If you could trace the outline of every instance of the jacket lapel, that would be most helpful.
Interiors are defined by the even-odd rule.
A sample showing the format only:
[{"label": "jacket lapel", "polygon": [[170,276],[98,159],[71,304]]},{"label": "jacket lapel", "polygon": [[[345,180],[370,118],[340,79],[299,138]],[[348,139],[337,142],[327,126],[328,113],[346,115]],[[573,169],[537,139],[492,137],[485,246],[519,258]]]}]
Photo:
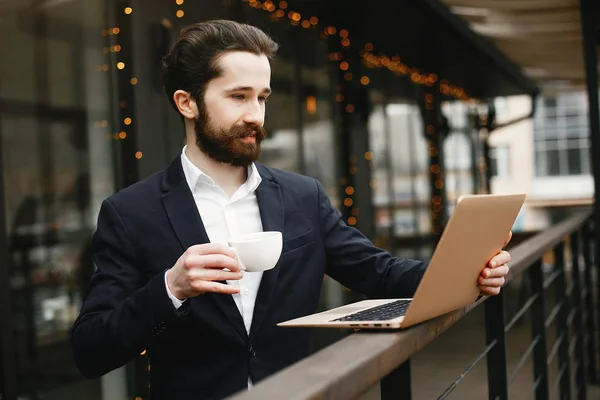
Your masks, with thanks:
[{"label": "jacket lapel", "polygon": [[[165,211],[180,242],[184,251],[191,246],[210,242],[193,197],[184,175],[179,156],[167,170],[163,186],[164,193],[162,199]],[[241,315],[231,295],[211,294],[204,295],[211,297],[232,324],[237,332],[245,339],[247,334]],[[190,299],[192,308],[197,303],[197,299]]]},{"label": "jacket lapel", "polygon": [[[284,229],[284,212],[283,201],[280,186],[275,182],[270,174],[264,167],[259,165],[258,167],[260,175],[263,179],[256,191],[256,194],[263,227],[263,231],[279,231],[283,233]],[[250,341],[254,338],[271,304],[271,299],[275,290],[278,276],[281,268],[279,263],[272,269],[264,272],[263,275],[255,304],[250,333]]]}]

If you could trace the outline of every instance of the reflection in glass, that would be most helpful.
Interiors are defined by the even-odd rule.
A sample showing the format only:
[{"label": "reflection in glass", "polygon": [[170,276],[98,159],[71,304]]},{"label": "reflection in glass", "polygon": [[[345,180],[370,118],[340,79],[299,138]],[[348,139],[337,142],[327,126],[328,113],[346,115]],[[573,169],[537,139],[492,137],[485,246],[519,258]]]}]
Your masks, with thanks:
[{"label": "reflection in glass", "polygon": [[78,314],[82,297],[94,268],[89,253],[89,243],[100,201],[114,191],[112,171],[112,147],[109,76],[101,67],[110,63],[110,54],[103,51],[109,38],[101,33],[108,26],[106,5],[103,0],[48,2],[42,7],[19,2],[12,14],[3,16],[2,34],[4,56],[0,59],[0,113],[0,130],[4,153],[0,158],[4,171],[8,245],[8,271],[10,282],[11,315],[13,321],[18,391],[23,398],[73,398],[78,395],[62,389],[84,384],[92,394],[101,395],[99,380],[85,381],[74,367],[68,341],[70,328]]},{"label": "reflection in glass", "polygon": [[[262,143],[262,149],[260,161],[271,167],[291,171],[299,172],[298,141],[297,119],[294,112],[295,106],[294,98],[292,94],[275,90],[269,97],[267,107],[265,122],[265,127],[268,135]],[[282,112],[278,110],[291,110],[288,112]]]},{"label": "reflection in glass", "polygon": [[[301,81],[312,86],[305,87],[299,100],[302,108],[304,156],[304,173],[319,180],[327,192],[333,204],[337,207],[341,206],[338,192],[336,162],[338,156],[337,151],[331,96],[330,80],[328,78],[325,68],[317,68],[301,67]],[[322,58],[327,60],[327,54],[323,51]],[[319,48],[314,50],[323,50]]]}]

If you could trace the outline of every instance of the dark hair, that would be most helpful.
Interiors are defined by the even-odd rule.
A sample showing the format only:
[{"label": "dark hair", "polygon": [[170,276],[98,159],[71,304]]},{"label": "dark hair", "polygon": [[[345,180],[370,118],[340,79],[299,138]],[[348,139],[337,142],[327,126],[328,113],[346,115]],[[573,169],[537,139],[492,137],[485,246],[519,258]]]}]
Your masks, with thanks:
[{"label": "dark hair", "polygon": [[174,91],[180,90],[189,91],[199,106],[209,81],[219,76],[222,72],[218,64],[218,60],[223,54],[233,51],[244,51],[259,55],[266,55],[271,61],[278,49],[278,44],[271,39],[265,32],[253,26],[227,20],[213,20],[193,24],[183,29],[179,39],[174,43],[169,52],[162,60],[164,89],[169,99],[170,103],[177,111],[177,107],[173,100]]}]

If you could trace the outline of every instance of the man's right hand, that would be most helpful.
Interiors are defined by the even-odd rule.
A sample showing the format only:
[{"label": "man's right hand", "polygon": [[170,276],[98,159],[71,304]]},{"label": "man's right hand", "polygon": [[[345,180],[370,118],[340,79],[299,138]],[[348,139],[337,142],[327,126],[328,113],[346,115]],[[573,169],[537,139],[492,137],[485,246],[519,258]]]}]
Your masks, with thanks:
[{"label": "man's right hand", "polygon": [[208,243],[189,247],[172,268],[167,271],[167,285],[172,294],[178,299],[183,300],[209,292],[225,294],[233,294],[239,292],[239,287],[222,283],[218,281],[237,280],[242,279],[242,273],[238,264],[235,251],[226,245],[215,243]]}]

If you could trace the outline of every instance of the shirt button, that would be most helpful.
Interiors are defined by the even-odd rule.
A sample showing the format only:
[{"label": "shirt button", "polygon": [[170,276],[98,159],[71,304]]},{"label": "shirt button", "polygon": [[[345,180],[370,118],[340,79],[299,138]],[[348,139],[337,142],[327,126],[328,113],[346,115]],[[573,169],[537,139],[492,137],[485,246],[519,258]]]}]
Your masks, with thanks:
[{"label": "shirt button", "polygon": [[247,289],[246,289],[243,291],[244,295],[248,295],[249,294],[249,290]]},{"label": "shirt button", "polygon": [[248,350],[249,356],[250,358],[254,358],[256,357],[256,353],[253,347],[254,346],[250,346]]}]

